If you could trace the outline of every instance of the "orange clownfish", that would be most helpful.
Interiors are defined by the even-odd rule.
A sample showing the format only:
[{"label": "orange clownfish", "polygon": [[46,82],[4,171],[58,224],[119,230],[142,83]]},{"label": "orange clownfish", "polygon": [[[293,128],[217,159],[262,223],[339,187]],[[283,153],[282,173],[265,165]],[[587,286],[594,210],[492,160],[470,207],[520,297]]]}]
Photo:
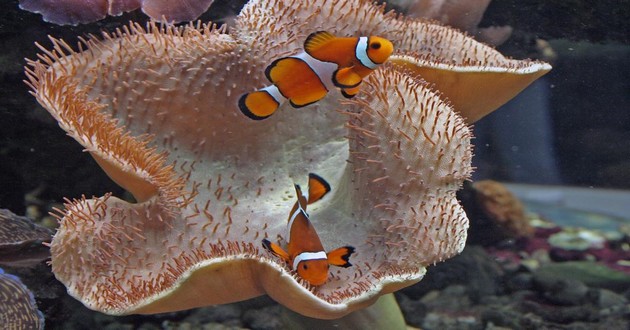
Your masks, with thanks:
[{"label": "orange clownfish", "polygon": [[295,108],[303,107],[318,101],[325,97],[328,91],[336,87],[341,89],[342,94],[349,99],[358,93],[360,84],[364,78],[389,58],[393,51],[393,44],[388,40],[377,36],[363,37],[337,37],[327,31],[319,31],[308,36],[304,44],[304,52],[275,60],[265,70],[266,76],[272,84],[261,89],[241,96],[238,103],[241,112],[251,119],[261,120],[270,116],[288,99],[291,105]]},{"label": "orange clownfish", "polygon": [[287,251],[266,239],[262,241],[263,247],[289,264],[299,276],[315,286],[324,284],[328,280],[329,265],[344,267],[350,267],[349,257],[356,250],[350,246],[345,246],[331,251],[325,252],[319,237],[306,212],[306,206],[319,200],[330,191],[330,185],[323,179],[315,174],[309,173],[309,184],[308,197],[304,196],[299,186],[295,185],[297,200],[293,207],[288,219],[288,242]]}]

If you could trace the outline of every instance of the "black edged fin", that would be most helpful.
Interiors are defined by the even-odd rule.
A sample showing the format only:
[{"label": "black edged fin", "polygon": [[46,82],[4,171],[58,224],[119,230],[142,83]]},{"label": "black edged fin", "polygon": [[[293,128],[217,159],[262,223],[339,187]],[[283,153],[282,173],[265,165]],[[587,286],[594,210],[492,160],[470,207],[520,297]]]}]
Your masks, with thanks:
[{"label": "black edged fin", "polygon": [[262,242],[263,247],[270,252],[275,255],[287,262],[289,261],[289,257],[288,253],[281,248],[281,247],[276,244],[273,243],[266,239],[263,239]]},{"label": "black edged fin", "polygon": [[331,187],[329,183],[324,179],[320,176],[314,173],[309,173],[309,180],[308,187],[309,191],[308,198],[308,204],[311,204],[319,200],[324,197],[327,193],[331,191]]},{"label": "black edged fin", "polygon": [[272,243],[268,240],[267,239],[263,239],[262,242],[263,247],[270,252],[274,252],[271,246]]},{"label": "black edged fin", "polygon": [[338,248],[327,253],[328,263],[335,266],[347,268],[353,265],[349,261],[351,255],[355,252],[355,248],[351,246],[343,246],[345,247]]},{"label": "black edged fin", "polygon": [[278,65],[278,63],[282,61],[287,59],[289,57],[283,57],[275,60],[270,64],[266,67],[265,71],[265,75],[270,82],[275,84],[275,82],[272,78],[271,76],[271,72],[274,68],[274,67]]},{"label": "black edged fin", "polygon": [[302,104],[294,102],[291,98],[290,100],[289,98],[290,104],[292,107],[297,109],[300,108],[313,104],[319,101],[320,100],[317,100],[310,102]]},{"label": "black edged fin", "polygon": [[358,87],[361,83],[362,79],[353,69],[353,67],[347,67],[336,70],[333,74],[332,80],[334,85],[337,87],[346,89]]},{"label": "black edged fin", "polygon": [[315,51],[336,37],[336,36],[329,32],[325,31],[316,31],[318,32],[311,33],[306,39],[304,43],[304,48],[305,52],[312,56],[312,52]]},{"label": "black edged fin", "polygon": [[349,99],[353,98],[357,95],[355,94],[350,94],[345,91],[346,90],[341,90],[342,95],[346,98]]},{"label": "black edged fin", "polygon": [[353,88],[343,89],[341,91],[342,95],[347,98],[352,98],[357,95],[360,90],[360,87],[358,86]]},{"label": "black edged fin", "polygon": [[[246,116],[251,119],[256,120],[262,120],[268,118],[278,108],[279,104],[274,100],[274,108],[272,111],[266,110],[267,115],[258,115],[248,107],[246,101],[249,96],[250,98],[252,93],[246,93],[241,96],[238,101],[238,106],[241,112]],[[255,93],[261,93],[261,91],[256,91]]]}]

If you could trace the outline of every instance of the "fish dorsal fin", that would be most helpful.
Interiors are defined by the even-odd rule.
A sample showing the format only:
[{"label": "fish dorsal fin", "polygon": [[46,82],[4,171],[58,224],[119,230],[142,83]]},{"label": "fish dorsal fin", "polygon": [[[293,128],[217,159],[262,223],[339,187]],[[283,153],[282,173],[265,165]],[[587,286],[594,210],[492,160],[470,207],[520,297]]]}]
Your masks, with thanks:
[{"label": "fish dorsal fin", "polygon": [[318,175],[313,173],[309,173],[308,192],[308,204],[311,204],[319,200],[325,196],[331,189],[330,185],[323,178]]},{"label": "fish dorsal fin", "polygon": [[[290,214],[287,227],[288,231],[287,241],[289,242],[289,254],[291,254],[292,250],[291,246],[296,247],[294,238],[298,237],[300,241],[301,239],[308,238],[312,239],[312,234],[307,233],[305,237],[305,231],[314,233],[317,236],[306,212],[307,197],[303,195],[299,185],[295,184],[295,187],[297,196],[297,200],[294,205]],[[296,244],[305,244],[303,242]],[[294,236],[297,232],[298,236]],[[319,242],[318,237],[316,242]]]},{"label": "fish dorsal fin", "polygon": [[302,192],[300,186],[296,184],[294,185],[296,192],[296,199],[297,197],[296,206],[298,206],[294,208],[296,211],[297,207],[298,207],[304,211],[306,211],[307,201],[307,199]]},{"label": "fish dorsal fin", "polygon": [[325,31],[319,31],[310,34],[307,38],[304,43],[304,48],[305,52],[312,56],[312,52],[316,51],[321,47],[326,45],[330,41],[336,38],[336,36],[329,32]]}]

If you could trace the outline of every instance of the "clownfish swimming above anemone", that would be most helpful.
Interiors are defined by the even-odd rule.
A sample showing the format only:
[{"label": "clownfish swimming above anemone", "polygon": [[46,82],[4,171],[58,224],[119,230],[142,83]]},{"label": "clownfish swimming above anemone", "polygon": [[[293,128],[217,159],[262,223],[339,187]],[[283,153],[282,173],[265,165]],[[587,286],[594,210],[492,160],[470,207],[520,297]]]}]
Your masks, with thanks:
[{"label": "clownfish swimming above anemone", "polygon": [[389,58],[393,51],[393,45],[389,40],[377,36],[361,37],[337,37],[327,31],[319,31],[308,36],[304,44],[304,52],[275,60],[265,70],[266,77],[272,84],[259,90],[242,95],[239,100],[238,105],[242,113],[253,120],[262,120],[272,115],[287,99],[294,108],[303,107],[318,101],[325,97],[329,91],[338,87],[346,98],[354,97],[358,93],[360,84],[364,78]]},{"label": "clownfish swimming above anemone", "polygon": [[329,266],[350,267],[349,257],[355,251],[354,247],[348,246],[341,247],[328,252],[325,252],[319,237],[306,212],[306,206],[319,200],[330,191],[330,185],[323,179],[316,174],[310,173],[309,178],[308,197],[304,196],[299,186],[295,185],[297,200],[292,209],[288,219],[287,251],[266,239],[262,241],[263,247],[289,264],[298,275],[312,285],[317,286],[324,284],[328,280]]}]

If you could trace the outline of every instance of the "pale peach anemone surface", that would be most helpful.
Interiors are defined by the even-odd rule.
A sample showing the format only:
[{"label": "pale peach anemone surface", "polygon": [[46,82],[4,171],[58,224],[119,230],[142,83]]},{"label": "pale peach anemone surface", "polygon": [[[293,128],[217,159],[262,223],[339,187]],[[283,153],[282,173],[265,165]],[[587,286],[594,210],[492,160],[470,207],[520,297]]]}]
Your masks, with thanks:
[{"label": "pale peach anemone surface", "polygon": [[51,23],[62,25],[73,25],[98,21],[109,15],[118,16],[125,12],[133,11],[139,8],[147,15],[153,19],[174,23],[189,21],[197,18],[207,10],[214,0],[19,0],[19,8],[35,13],[41,14],[44,20]]},{"label": "pale peach anemone surface", "polygon": [[[62,128],[90,153],[113,180],[132,193],[138,202],[130,203],[110,195],[74,200],[59,211],[60,227],[51,244],[52,270],[70,294],[90,308],[109,314],[156,313],[238,301],[265,294],[298,313],[319,318],[337,318],[373,303],[380,296],[420,281],[425,273],[425,267],[458,254],[464,248],[468,221],[454,194],[471,173],[471,133],[467,124],[487,113],[551,68],[546,63],[511,60],[457,31],[430,22],[401,19],[366,1],[260,1],[250,1],[229,30],[200,25],[175,28],[131,25],[97,40],[86,40],[75,50],[60,40],[53,40],[54,46],[28,65],[29,82],[38,101],[56,118]],[[240,113],[236,105],[240,94],[267,85],[263,70],[275,58],[299,52],[308,33],[324,29],[339,35],[380,35],[393,41],[398,51],[389,62],[367,77],[357,98],[346,100],[335,90],[319,103],[297,110],[285,104],[269,119],[254,122]],[[313,288],[294,274],[285,263],[261,248],[263,237],[284,244],[287,216],[295,200],[293,183],[305,184],[309,171],[328,179],[333,191],[308,211],[326,249],[350,244],[356,248],[351,267],[333,269],[328,283]],[[469,102],[478,108],[464,107]]]}]

